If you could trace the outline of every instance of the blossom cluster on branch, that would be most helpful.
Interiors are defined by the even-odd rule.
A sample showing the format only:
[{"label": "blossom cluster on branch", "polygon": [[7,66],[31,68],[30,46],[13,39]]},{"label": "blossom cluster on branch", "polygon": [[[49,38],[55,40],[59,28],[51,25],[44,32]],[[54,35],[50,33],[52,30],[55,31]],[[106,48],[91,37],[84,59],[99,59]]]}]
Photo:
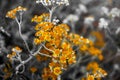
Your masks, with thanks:
[{"label": "blossom cluster on branch", "polygon": [[[31,49],[30,51],[29,45],[28,45],[26,40],[24,39],[21,31],[22,17],[21,11],[27,11],[25,10],[27,9],[20,6],[10,11],[6,14],[6,18],[7,17],[14,19],[15,19],[18,24],[19,28],[19,33],[24,42],[27,49],[29,53],[29,57],[25,60],[22,59],[21,55],[22,49],[18,47],[18,46],[12,49],[12,53],[7,55],[7,56],[12,64],[14,64],[14,61],[18,61],[20,63],[16,66],[15,67],[15,74],[22,73],[25,71],[25,64],[27,64],[31,59],[35,57],[38,62],[47,61],[48,61],[48,65],[44,68],[41,75],[43,80],[50,80],[48,79],[54,80],[58,79],[60,77],[61,80],[63,78],[59,76],[68,69],[71,65],[79,63],[80,64],[78,60],[82,57],[83,57],[87,55],[91,57],[95,57],[96,59],[101,61],[105,59],[104,58],[100,49],[96,48],[94,43],[90,40],[70,31],[70,27],[66,24],[62,23],[54,23],[51,18],[52,18],[52,12],[50,11],[50,13],[44,13],[41,15],[35,15],[31,20],[31,21],[36,23],[35,29],[36,33],[35,31],[34,45],[39,46],[38,50],[35,52],[34,53]],[[86,70],[85,77],[82,78],[82,80],[95,80],[95,79],[99,80],[102,78],[100,77],[104,77],[108,74],[107,73],[104,69],[100,68],[99,64],[98,64],[95,62],[91,62],[86,66]],[[56,4],[54,5],[68,4],[68,0],[38,0],[37,3],[41,3],[45,6],[47,5],[51,5]],[[35,67],[31,67],[29,70],[33,73],[38,72],[36,71],[40,68]],[[20,19],[16,17],[17,11],[20,15]],[[9,77],[13,74],[11,73],[6,77]],[[5,70],[4,70],[5,73],[10,72]],[[22,71],[19,71],[20,68],[22,68]],[[50,10],[54,10],[55,9],[48,9]],[[81,61],[82,63],[82,60]]]}]

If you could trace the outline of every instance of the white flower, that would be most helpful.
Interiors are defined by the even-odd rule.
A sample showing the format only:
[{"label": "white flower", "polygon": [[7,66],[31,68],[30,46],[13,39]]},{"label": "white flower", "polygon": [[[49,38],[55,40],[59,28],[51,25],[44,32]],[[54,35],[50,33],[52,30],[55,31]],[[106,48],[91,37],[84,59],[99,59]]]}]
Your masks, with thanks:
[{"label": "white flower", "polygon": [[108,21],[103,18],[100,18],[98,27],[101,29],[103,28],[107,28],[108,26]]},{"label": "white flower", "polygon": [[82,13],[87,13],[88,11],[85,5],[81,4],[80,3],[77,10],[76,8],[76,12],[80,15]]},{"label": "white flower", "polygon": [[93,16],[89,16],[85,18],[84,23],[84,24],[91,25],[94,20],[95,22],[95,20]]},{"label": "white flower", "polygon": [[59,21],[59,19],[53,19],[53,23],[56,25]]},{"label": "white flower", "polygon": [[106,7],[102,7],[101,9],[102,11],[101,12],[106,15],[108,16],[112,16],[113,18],[116,17],[120,17],[120,9],[116,8],[112,8],[109,12],[109,9]]},{"label": "white flower", "polygon": [[110,15],[112,15],[112,17],[120,17],[120,9],[116,8],[112,8],[111,12],[110,10]]},{"label": "white flower", "polygon": [[106,7],[102,7],[101,9],[102,11],[101,12],[106,15],[110,14],[109,13],[109,9]]},{"label": "white flower", "polygon": [[63,23],[68,23],[70,21],[71,22],[75,22],[79,20],[78,16],[71,14],[67,16],[66,19],[63,20]]},{"label": "white flower", "polygon": [[63,4],[68,5],[69,5],[69,1],[67,0],[37,0],[36,3],[41,3],[45,6],[58,5],[65,5]]}]

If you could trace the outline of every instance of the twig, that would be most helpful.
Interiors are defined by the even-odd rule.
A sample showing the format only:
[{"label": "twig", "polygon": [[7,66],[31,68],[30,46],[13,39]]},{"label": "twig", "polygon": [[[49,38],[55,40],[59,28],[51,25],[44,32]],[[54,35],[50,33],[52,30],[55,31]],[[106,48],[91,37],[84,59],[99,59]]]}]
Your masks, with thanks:
[{"label": "twig", "polygon": [[53,50],[49,49],[43,44],[41,44],[45,49],[51,52],[55,52]]},{"label": "twig", "polygon": [[[34,56],[38,54],[48,57],[52,57],[52,56],[42,53],[40,53],[40,51],[42,47],[41,45],[38,50],[32,55],[28,55],[30,56],[27,60],[23,61],[21,61],[21,62],[16,68],[16,74],[17,74],[20,67],[23,66],[30,61],[33,57]],[[25,70],[21,71],[24,72],[24,71]]]},{"label": "twig", "polygon": [[31,54],[31,52],[28,45],[26,41],[23,37],[21,30],[21,20],[20,23],[16,17],[15,19],[18,25],[19,29],[19,34],[22,39],[24,42],[27,49],[30,54]]},{"label": "twig", "polygon": [[39,54],[43,56],[50,57],[51,59],[52,56],[39,52],[38,54]]}]

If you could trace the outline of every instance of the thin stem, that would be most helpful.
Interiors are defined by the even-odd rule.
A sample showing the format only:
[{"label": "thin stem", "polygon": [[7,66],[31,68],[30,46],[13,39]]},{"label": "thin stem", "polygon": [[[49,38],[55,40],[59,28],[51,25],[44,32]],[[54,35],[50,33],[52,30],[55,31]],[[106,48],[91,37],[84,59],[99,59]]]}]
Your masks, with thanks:
[{"label": "thin stem", "polygon": [[22,71],[18,73],[23,73],[25,70],[25,65],[22,65],[23,67]]},{"label": "thin stem", "polygon": [[57,80],[61,80],[61,76],[59,75],[58,74]]},{"label": "thin stem", "polygon": [[32,59],[32,56],[31,56],[26,60],[21,62],[16,68],[16,75],[18,72],[19,68],[28,62]]},{"label": "thin stem", "polygon": [[54,51],[48,48],[43,44],[41,44],[45,49],[49,51],[54,53]]},{"label": "thin stem", "polygon": [[52,58],[52,56],[39,52],[38,54],[40,54],[40,55]]},{"label": "thin stem", "polygon": [[50,10],[49,11],[50,15],[49,22],[53,22],[52,21],[53,9],[52,9]]},{"label": "thin stem", "polygon": [[41,44],[40,46],[36,52],[34,52],[33,56],[34,54],[34,56],[39,53],[39,52],[42,48]]},{"label": "thin stem", "polygon": [[33,72],[31,78],[32,76],[32,80],[34,80],[34,74]]},{"label": "thin stem", "polygon": [[41,50],[42,46],[38,47],[40,48],[32,55],[28,55],[31,56],[26,60],[21,62],[16,68],[16,75],[18,72],[19,68],[29,62],[33,57],[34,56],[38,54],[43,55],[41,56],[51,57],[52,57],[52,56],[42,53],[38,52]]},{"label": "thin stem", "polygon": [[71,29],[74,34],[75,32],[75,26],[73,21],[71,21]]},{"label": "thin stem", "polygon": [[50,15],[49,22],[52,22],[52,19],[54,11],[58,6],[54,6],[50,9],[49,10]]},{"label": "thin stem", "polygon": [[22,34],[21,27],[21,21],[19,22],[17,18],[15,19],[18,25],[19,29],[19,34],[20,36],[24,42],[27,49],[30,54],[31,54],[31,52],[27,43]]}]

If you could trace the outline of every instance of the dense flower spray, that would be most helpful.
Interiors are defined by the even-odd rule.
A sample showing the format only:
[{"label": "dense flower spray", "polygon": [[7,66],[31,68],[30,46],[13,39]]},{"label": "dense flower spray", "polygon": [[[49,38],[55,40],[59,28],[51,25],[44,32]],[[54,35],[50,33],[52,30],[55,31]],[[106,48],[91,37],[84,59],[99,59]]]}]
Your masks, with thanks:
[{"label": "dense flower spray", "polygon": [[[47,7],[50,13],[44,13],[40,15],[35,15],[31,20],[31,21],[36,23],[35,30],[36,31],[35,34],[34,43],[37,47],[38,45],[38,50],[34,52],[30,50],[29,45],[28,45],[26,40],[24,39],[22,34],[21,31],[22,18],[23,12],[21,15],[21,11],[26,11],[26,8],[24,8],[20,6],[10,11],[5,16],[14,19],[15,19],[18,24],[19,28],[19,33],[24,42],[27,49],[29,53],[29,57],[25,60],[22,59],[21,56],[22,49],[18,47],[18,46],[12,49],[12,53],[7,55],[7,56],[11,61],[12,62],[17,60],[20,64],[15,67],[15,70],[16,74],[21,73],[23,73],[25,69],[25,64],[26,64],[34,57],[35,57],[37,61],[41,62],[47,60],[49,61],[48,65],[44,68],[42,72],[42,76],[43,80],[47,80],[50,79],[55,80],[62,77],[59,76],[65,71],[73,64],[80,63],[79,59],[80,60],[82,56],[89,55],[89,56],[97,58],[99,60],[103,60],[104,58],[101,51],[97,48],[94,47],[94,43],[92,41],[77,34],[73,33],[70,32],[70,27],[66,24],[60,23],[62,24],[57,24],[58,20],[52,19],[52,14],[56,8],[56,6],[66,5],[70,4],[68,0],[37,0],[36,3],[41,3],[46,7]],[[99,66],[96,62],[92,62],[88,64],[85,75],[87,75],[87,77],[85,78],[81,78],[84,80],[94,80],[95,78],[99,78],[103,77],[107,75],[106,71],[105,71],[101,68]],[[37,67],[32,67],[29,69],[32,74],[36,73],[38,69]],[[17,18],[16,13],[19,12],[20,19]],[[20,68],[22,68],[22,71],[19,71]],[[52,6],[50,9],[49,6]],[[92,74],[87,74],[87,73],[91,73]],[[79,52],[81,53],[77,53],[77,51]],[[79,56],[76,55],[80,54],[79,55]],[[78,57],[78,62],[77,60]],[[91,71],[92,68],[92,73]],[[77,48],[74,48],[75,47]],[[82,60],[81,61],[82,63]],[[92,66],[93,65],[95,66]]]}]

